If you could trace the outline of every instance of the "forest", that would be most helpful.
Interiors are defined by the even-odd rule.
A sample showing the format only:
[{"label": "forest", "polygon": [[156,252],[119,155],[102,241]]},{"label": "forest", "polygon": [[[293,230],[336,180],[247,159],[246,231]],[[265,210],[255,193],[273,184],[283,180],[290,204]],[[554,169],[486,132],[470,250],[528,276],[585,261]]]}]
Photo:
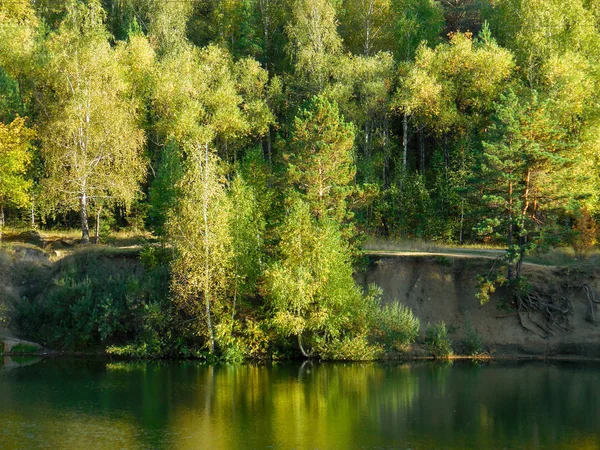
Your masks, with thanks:
[{"label": "forest", "polygon": [[298,355],[328,359],[371,359],[405,348],[419,335],[419,320],[399,302],[382,305],[377,285],[363,292],[352,276],[361,263],[360,247],[366,237],[417,239],[455,244],[503,245],[506,249],[504,281],[518,284],[526,254],[563,245],[587,250],[598,244],[600,209],[600,1],[583,0],[0,0],[0,237],[3,228],[80,229],[82,247],[99,243],[110,230],[135,230],[151,236],[140,252],[144,275],[117,273],[104,263],[80,257],[55,283],[43,302],[22,305],[23,326],[50,346],[69,341],[70,348],[107,347],[114,354],[142,356],[193,356],[234,360]]}]

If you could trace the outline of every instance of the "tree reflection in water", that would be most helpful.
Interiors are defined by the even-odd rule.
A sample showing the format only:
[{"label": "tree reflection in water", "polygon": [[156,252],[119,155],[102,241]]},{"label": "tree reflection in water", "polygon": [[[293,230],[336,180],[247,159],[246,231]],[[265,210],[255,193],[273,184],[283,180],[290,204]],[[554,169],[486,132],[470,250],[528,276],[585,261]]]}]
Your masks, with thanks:
[{"label": "tree reflection in water", "polygon": [[600,365],[533,363],[526,364],[418,363],[368,363],[241,365],[208,365],[191,362],[121,362],[46,360],[34,365],[0,373],[0,447],[28,447],[36,443],[58,448],[74,444],[80,448],[209,448],[213,449],[260,448],[462,448],[597,448],[600,444],[600,394],[596,390]]}]

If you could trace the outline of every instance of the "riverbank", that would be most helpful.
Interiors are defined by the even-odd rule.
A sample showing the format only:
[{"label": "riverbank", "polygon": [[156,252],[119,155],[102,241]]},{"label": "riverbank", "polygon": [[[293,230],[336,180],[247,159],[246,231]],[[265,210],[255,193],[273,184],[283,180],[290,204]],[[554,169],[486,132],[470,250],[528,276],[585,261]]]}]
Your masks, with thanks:
[{"label": "riverbank", "polygon": [[600,268],[581,268],[546,266],[535,264],[525,264],[523,272],[528,284],[527,288],[530,295],[542,296],[549,302],[555,301],[569,309],[561,318],[560,323],[540,310],[518,311],[514,308],[512,293],[500,287],[483,306],[476,297],[478,290],[478,276],[489,274],[498,264],[498,260],[489,257],[437,255],[372,254],[366,271],[357,275],[357,280],[364,286],[374,282],[383,289],[383,302],[390,302],[397,299],[410,308],[420,320],[422,330],[429,324],[444,321],[449,331],[449,336],[457,352],[469,337],[477,336],[486,352],[496,357],[507,355],[600,357],[600,326],[593,319],[599,317],[597,303],[593,301],[600,291]]},{"label": "riverbank", "polygon": [[[493,250],[485,254],[384,253],[371,251],[366,269],[354,276],[363,287],[373,282],[382,288],[382,299],[385,304],[397,300],[409,307],[420,322],[420,332],[416,343],[388,357],[399,360],[430,359],[430,350],[425,343],[428,326],[444,322],[455,359],[584,358],[600,358],[600,327],[592,319],[599,317],[597,304],[590,299],[600,299],[600,268],[587,266],[567,267],[526,264],[524,268],[530,291],[551,301],[555,299],[570,308],[560,323],[554,323],[540,311],[515,311],[510,292],[502,287],[491,295],[490,301],[483,306],[475,296],[478,290],[478,275],[486,275],[499,263]],[[11,326],[0,335],[36,341],[53,350],[52,355],[82,355],[103,353],[106,347],[88,349],[90,343],[72,336],[84,336],[89,327],[91,334],[112,333],[113,340],[106,345],[126,345],[137,335],[144,333],[146,341],[159,343],[173,325],[165,322],[159,308],[168,308],[168,273],[152,262],[141,263],[139,246],[124,248],[106,246],[68,247],[69,242],[57,244],[55,239],[51,245],[16,242],[0,246],[0,300],[10,308]],[[33,316],[43,309],[58,323],[57,314],[74,314],[77,322],[67,323],[63,329],[49,329],[43,316],[33,323]],[[160,357],[204,357],[201,353],[184,352],[163,353]],[[137,357],[153,357],[151,347]],[[45,335],[52,343],[35,339]],[[77,298],[88,302],[72,303]]]}]

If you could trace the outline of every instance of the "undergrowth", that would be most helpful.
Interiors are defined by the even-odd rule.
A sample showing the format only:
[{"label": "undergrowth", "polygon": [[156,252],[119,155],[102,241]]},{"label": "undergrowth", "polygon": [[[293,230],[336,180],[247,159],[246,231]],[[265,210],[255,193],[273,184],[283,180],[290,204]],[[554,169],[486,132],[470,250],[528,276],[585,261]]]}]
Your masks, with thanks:
[{"label": "undergrowth", "polygon": [[427,326],[425,344],[428,351],[434,358],[446,358],[452,356],[453,354],[452,344],[448,335],[448,331],[444,322],[443,321],[432,325]]}]

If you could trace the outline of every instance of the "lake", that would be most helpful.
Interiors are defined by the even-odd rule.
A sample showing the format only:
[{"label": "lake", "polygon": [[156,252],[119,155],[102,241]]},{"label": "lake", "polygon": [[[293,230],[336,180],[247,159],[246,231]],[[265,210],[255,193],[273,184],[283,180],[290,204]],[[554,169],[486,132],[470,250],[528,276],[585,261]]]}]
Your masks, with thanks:
[{"label": "lake", "polygon": [[600,363],[544,362],[364,363],[237,365],[209,365],[193,362],[146,362],[132,363],[101,360],[45,359],[27,366],[12,367],[8,360],[0,370],[0,448],[161,449],[479,449],[487,448],[560,449],[600,449]]}]

